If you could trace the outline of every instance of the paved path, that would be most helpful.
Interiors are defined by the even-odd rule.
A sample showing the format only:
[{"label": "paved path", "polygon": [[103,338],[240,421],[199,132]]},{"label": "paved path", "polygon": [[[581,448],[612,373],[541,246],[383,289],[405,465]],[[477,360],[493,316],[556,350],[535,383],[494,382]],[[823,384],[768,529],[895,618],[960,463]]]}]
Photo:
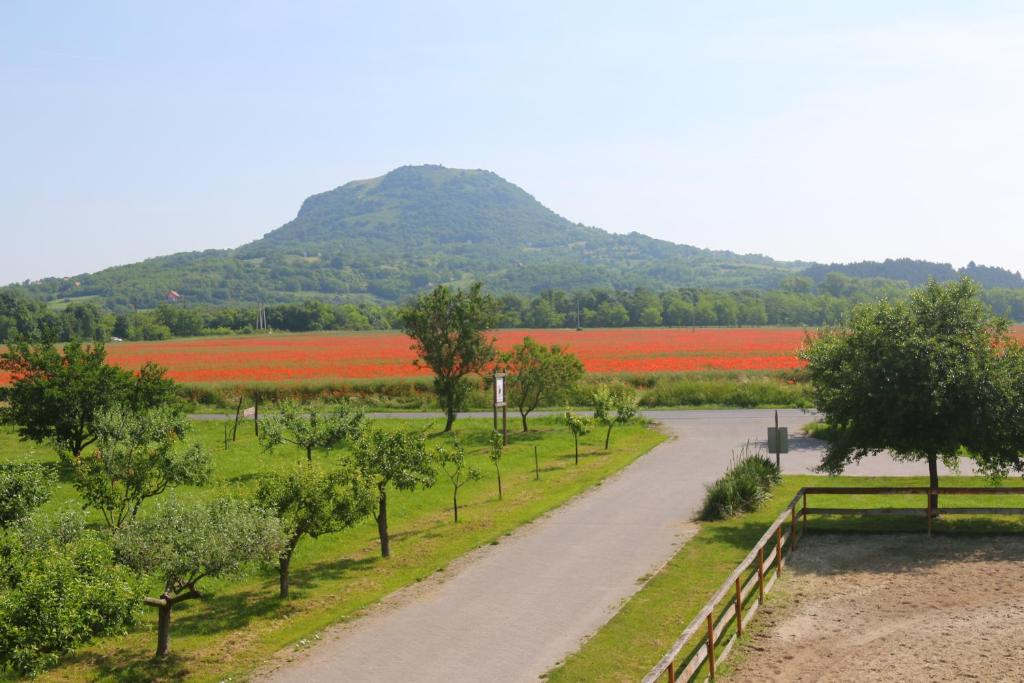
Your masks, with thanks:
[{"label": "paved path", "polygon": [[[270,680],[290,682],[414,680],[420,682],[535,681],[613,616],[619,605],[639,588],[639,579],[661,567],[696,530],[691,520],[702,499],[704,485],[719,477],[744,442],[762,439],[773,413],[765,410],[716,410],[712,411],[651,411],[671,438],[601,485],[495,545],[478,551],[436,587],[395,598],[396,606],[377,610],[347,626],[335,627],[322,644],[266,677]],[[820,441],[796,438],[791,453],[783,456],[786,472],[807,473],[820,458]],[[922,464],[895,464],[886,458],[873,458],[849,474],[922,474]],[[793,433],[812,419],[800,410],[782,410],[779,422]]]}]

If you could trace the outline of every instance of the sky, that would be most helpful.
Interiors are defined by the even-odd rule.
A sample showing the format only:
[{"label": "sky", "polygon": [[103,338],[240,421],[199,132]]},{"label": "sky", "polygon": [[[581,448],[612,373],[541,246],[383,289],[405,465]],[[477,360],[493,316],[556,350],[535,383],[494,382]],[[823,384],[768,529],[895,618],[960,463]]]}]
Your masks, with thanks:
[{"label": "sky", "polygon": [[616,232],[639,232],[681,243],[792,260],[835,262],[911,257],[963,265],[970,261],[1024,271],[1024,2],[811,1],[520,2],[64,2],[0,0],[0,283],[80,273],[178,251],[231,247],[251,241],[292,219],[306,196],[411,163],[494,170],[566,218]]}]

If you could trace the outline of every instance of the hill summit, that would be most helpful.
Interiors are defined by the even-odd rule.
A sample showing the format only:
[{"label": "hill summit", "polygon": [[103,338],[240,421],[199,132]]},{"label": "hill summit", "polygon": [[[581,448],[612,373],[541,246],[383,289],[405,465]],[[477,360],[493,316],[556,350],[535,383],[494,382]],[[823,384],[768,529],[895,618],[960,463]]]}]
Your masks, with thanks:
[{"label": "hill summit", "polygon": [[[150,307],[165,300],[171,291],[188,302],[224,304],[248,301],[283,302],[314,298],[332,301],[373,300],[386,302],[401,300],[436,284],[461,284],[480,279],[494,292],[534,293],[547,289],[605,288],[618,290],[642,287],[658,290],[677,287],[768,289],[803,271],[816,282],[834,271],[850,275],[915,280],[931,269],[944,280],[958,275],[950,265],[906,261],[832,266],[779,262],[763,256],[708,250],[652,238],[635,232],[623,236],[569,221],[544,206],[524,190],[489,171],[456,169],[428,165],[400,167],[378,178],[354,181],[306,199],[294,220],[237,249],[181,253],[67,278],[52,278],[24,287],[35,297],[49,299],[96,297],[113,308]],[[998,281],[1000,286],[1024,286],[1020,276],[1000,269],[974,267],[971,274]],[[912,277],[899,277],[906,270]]]}]

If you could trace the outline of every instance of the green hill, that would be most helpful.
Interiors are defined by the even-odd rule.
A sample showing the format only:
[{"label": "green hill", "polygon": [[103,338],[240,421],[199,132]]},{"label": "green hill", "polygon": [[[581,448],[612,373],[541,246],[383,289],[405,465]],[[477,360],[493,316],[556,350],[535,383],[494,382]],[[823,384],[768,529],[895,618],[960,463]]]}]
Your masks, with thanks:
[{"label": "green hill", "polygon": [[[448,169],[440,166],[402,167],[376,179],[356,181],[306,199],[294,220],[237,249],[181,253],[67,278],[52,278],[19,287],[35,299],[56,302],[90,296],[114,310],[153,307],[175,290],[189,302],[219,304],[258,301],[276,303],[318,299],[328,301],[398,301],[436,284],[482,281],[495,293],[532,293],[551,288],[565,290],[697,287],[715,289],[770,289],[808,267],[807,276],[820,281],[830,270],[900,280],[899,267],[876,272],[867,264],[836,266],[778,262],[766,257],[707,250],[655,239],[636,233],[621,235],[571,222],[548,209],[522,189],[489,171]],[[1024,286],[1019,275],[977,266],[973,272],[997,278],[1004,286]],[[909,262],[917,279],[919,262]],[[946,264],[930,264],[945,274]]]}]

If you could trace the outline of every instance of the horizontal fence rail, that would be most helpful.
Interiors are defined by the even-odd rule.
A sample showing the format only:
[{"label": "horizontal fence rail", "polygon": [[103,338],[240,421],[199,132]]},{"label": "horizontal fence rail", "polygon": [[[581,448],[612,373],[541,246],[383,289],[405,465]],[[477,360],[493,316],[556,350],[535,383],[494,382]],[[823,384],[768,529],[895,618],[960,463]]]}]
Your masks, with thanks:
[{"label": "horizontal fence rail", "polygon": [[[717,666],[728,656],[784,570],[786,553],[796,549],[798,541],[806,530],[808,515],[913,516],[926,517],[929,535],[934,517],[941,515],[1024,515],[1024,508],[996,507],[933,507],[933,496],[964,495],[1024,495],[1024,487],[948,488],[912,487],[803,487],[767,529],[753,548],[691,621],[662,658],[643,679],[643,683],[654,683],[663,677],[670,683],[680,680],[691,682],[706,665],[708,678],[714,680]],[[922,495],[925,499],[924,508],[844,508],[808,507],[808,495]]]}]

